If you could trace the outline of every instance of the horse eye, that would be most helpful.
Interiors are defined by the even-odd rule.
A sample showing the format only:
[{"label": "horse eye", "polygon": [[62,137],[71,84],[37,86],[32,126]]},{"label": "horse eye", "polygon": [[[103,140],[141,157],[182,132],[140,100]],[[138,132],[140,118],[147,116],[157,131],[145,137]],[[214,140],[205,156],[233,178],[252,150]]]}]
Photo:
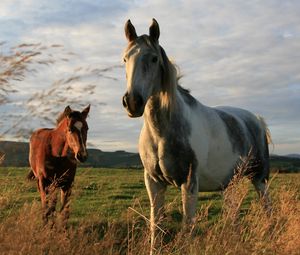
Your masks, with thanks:
[{"label": "horse eye", "polygon": [[155,63],[158,61],[158,57],[156,56],[155,55],[152,59],[152,62]]},{"label": "horse eye", "polygon": [[126,58],[123,58],[123,62],[126,63]]}]

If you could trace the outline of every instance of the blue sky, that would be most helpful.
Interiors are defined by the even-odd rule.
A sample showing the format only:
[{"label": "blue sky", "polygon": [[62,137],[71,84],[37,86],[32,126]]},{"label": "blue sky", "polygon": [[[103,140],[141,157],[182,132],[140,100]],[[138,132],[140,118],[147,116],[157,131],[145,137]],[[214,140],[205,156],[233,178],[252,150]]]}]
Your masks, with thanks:
[{"label": "blue sky", "polygon": [[[83,98],[83,83],[95,84],[94,94],[84,96],[84,100],[92,104],[89,121],[90,127],[89,142],[102,150],[122,150],[137,151],[137,142],[143,119],[129,119],[121,105],[121,99],[126,87],[124,69],[120,67],[122,52],[127,43],[124,34],[124,23],[130,18],[139,34],[147,33],[152,17],[156,18],[160,25],[161,33],[160,42],[170,58],[176,62],[184,76],[181,81],[182,86],[189,88],[194,96],[202,103],[210,106],[221,105],[231,105],[247,109],[264,117],[269,126],[275,146],[272,152],[277,154],[300,153],[300,113],[300,1],[285,0],[246,1],[240,0],[219,1],[215,0],[165,1],[96,1],[88,0],[77,1],[55,0],[50,1],[32,0],[22,1],[12,0],[1,0],[0,5],[0,29],[1,41],[6,41],[6,45],[12,46],[22,43],[40,43],[44,45],[59,44],[64,45],[64,51],[53,51],[54,56],[60,57],[67,52],[75,53],[68,62],[61,61],[49,67],[43,67],[32,77],[27,77],[23,82],[15,84],[20,91],[11,97],[11,103],[0,106],[0,113],[8,119],[8,123],[2,123],[2,129],[6,129],[20,117],[27,114],[24,105],[30,96],[38,91],[47,90],[56,79],[75,74],[85,76],[80,82],[74,83],[71,97]],[[36,116],[27,116],[19,126],[34,128],[48,125]],[[103,75],[91,76],[85,70],[106,68],[113,67]],[[53,106],[63,110],[65,106],[63,102]],[[6,139],[13,139],[14,132],[6,134]],[[51,100],[44,103],[51,108]],[[19,113],[11,118],[11,112]],[[74,103],[73,108],[80,107]]]}]

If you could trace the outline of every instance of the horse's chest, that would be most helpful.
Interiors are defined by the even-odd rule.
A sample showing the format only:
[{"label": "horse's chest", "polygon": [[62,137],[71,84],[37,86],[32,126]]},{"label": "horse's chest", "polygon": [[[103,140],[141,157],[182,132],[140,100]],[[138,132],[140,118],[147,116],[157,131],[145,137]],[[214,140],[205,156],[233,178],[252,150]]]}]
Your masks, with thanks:
[{"label": "horse's chest", "polygon": [[45,161],[45,165],[47,178],[54,179],[60,179],[72,181],[74,178],[76,170],[76,165],[73,161],[66,157],[52,157]]},{"label": "horse's chest", "polygon": [[178,186],[186,182],[190,171],[194,172],[196,168],[196,160],[195,155],[189,144],[182,140],[174,138],[167,139],[162,139],[154,146],[148,146],[144,147],[144,153],[141,153],[141,156],[145,169],[154,179]]}]

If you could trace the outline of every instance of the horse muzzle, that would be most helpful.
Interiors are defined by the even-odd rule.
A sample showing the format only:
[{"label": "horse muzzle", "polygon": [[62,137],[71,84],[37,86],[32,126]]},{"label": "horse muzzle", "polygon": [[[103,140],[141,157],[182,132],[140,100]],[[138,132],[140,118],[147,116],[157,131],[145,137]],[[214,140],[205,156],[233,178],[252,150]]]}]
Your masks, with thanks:
[{"label": "horse muzzle", "polygon": [[128,114],[129,117],[133,118],[142,116],[144,111],[144,107],[145,107],[143,98],[139,95],[137,94],[131,95],[127,92],[126,92],[122,99],[123,106],[126,110]]},{"label": "horse muzzle", "polygon": [[75,157],[77,161],[81,162],[82,163],[86,161],[88,157],[87,153],[77,153]]}]

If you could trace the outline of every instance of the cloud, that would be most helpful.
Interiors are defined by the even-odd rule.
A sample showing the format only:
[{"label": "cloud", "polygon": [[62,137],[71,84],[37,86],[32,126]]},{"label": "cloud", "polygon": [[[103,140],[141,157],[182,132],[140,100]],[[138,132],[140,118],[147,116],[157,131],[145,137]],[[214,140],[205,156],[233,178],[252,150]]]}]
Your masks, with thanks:
[{"label": "cloud", "polygon": [[[126,20],[130,17],[139,34],[147,33],[152,17],[156,18],[160,25],[161,33],[160,42],[168,54],[179,66],[184,76],[181,81],[182,85],[191,89],[193,95],[201,102],[208,105],[232,105],[248,109],[264,116],[269,124],[274,141],[285,146],[277,146],[275,152],[281,154],[300,151],[299,142],[290,146],[290,139],[299,137],[300,116],[298,112],[300,99],[300,64],[299,60],[300,44],[300,2],[291,0],[249,1],[235,0],[223,2],[211,0],[171,1],[167,0],[137,1],[66,1],[56,0],[47,2],[34,0],[28,1],[4,1],[0,2],[0,31],[4,39],[13,44],[21,42],[41,42],[45,44],[59,43],[64,45],[67,50],[77,53],[70,62],[55,65],[35,77],[29,77],[23,85],[34,90],[33,82],[44,88],[48,87],[54,79],[72,73],[77,67],[90,68],[103,68],[120,65],[121,54],[126,44],[123,28]],[[111,78],[102,76],[91,80],[96,86],[96,94],[89,99],[93,102],[99,101],[107,103],[91,109],[91,127],[90,137],[99,148],[112,150],[119,149],[136,150],[139,131],[143,120],[129,119],[122,108],[121,98],[125,90],[125,77],[123,68],[115,68],[106,74]],[[23,91],[18,99],[28,97],[29,92]],[[283,130],[289,130],[287,135]]]}]

